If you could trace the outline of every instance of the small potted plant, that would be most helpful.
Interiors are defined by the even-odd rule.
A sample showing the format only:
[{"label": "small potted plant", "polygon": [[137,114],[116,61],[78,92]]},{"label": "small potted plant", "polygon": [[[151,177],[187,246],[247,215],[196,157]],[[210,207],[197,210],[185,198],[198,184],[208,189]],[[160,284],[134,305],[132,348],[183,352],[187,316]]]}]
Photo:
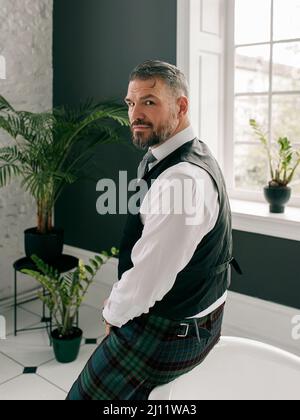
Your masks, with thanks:
[{"label": "small potted plant", "polygon": [[253,129],[255,134],[259,139],[263,145],[267,153],[270,170],[271,179],[266,187],[264,187],[264,195],[270,206],[270,213],[284,213],[285,209],[285,206],[290,199],[291,195],[291,188],[288,186],[293,179],[300,162],[300,151],[293,148],[290,140],[286,137],[280,137],[277,141],[278,146],[277,151],[269,144],[266,133],[264,133],[255,120],[251,118],[250,125]]},{"label": "small potted plant", "polygon": [[107,262],[112,257],[118,257],[118,249],[112,248],[109,254],[105,250],[90,260],[90,265],[85,265],[80,259],[78,267],[74,271],[66,273],[62,275],[35,255],[32,258],[38,270],[23,269],[22,272],[35,278],[43,287],[46,293],[38,292],[39,297],[49,309],[52,318],[54,322],[55,328],[51,333],[54,352],[57,361],[63,363],[68,363],[73,361],[77,358],[79,351],[83,333],[81,329],[75,326],[75,321],[77,313],[90,285],[101,266]]},{"label": "small potted plant", "polygon": [[82,169],[88,162],[94,147],[103,144],[120,142],[122,137],[119,127],[129,125],[127,111],[124,106],[108,103],[95,104],[90,100],[76,107],[57,107],[48,112],[33,113],[25,111],[16,111],[4,97],[0,95],[0,128],[10,135],[13,144],[0,148],[0,188],[6,186],[14,176],[21,180],[21,186],[35,199],[37,212],[37,226],[25,230],[25,252],[28,257],[35,254],[45,261],[50,263],[62,254],[64,240],[62,228],[53,226],[53,208],[63,189],[67,184],[71,184],[82,177]]}]

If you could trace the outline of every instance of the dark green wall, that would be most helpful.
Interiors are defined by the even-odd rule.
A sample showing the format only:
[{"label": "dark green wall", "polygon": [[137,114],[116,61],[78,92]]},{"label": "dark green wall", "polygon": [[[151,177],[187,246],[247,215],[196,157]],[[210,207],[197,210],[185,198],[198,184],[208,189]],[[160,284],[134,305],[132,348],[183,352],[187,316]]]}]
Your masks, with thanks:
[{"label": "dark green wall", "polygon": [[[92,95],[97,99],[123,98],[126,93],[128,73],[138,63],[149,58],[157,58],[176,63],[176,0],[54,0],[54,44],[53,48],[54,80],[54,104],[76,103]],[[98,149],[89,169],[89,174],[95,181],[85,180],[67,189],[56,208],[56,224],[65,227],[67,244],[94,251],[106,249],[114,245],[118,246],[125,220],[125,216],[100,216],[96,214],[96,179],[107,177],[117,180],[119,170],[127,170],[129,179],[135,177],[135,173],[141,154],[134,150],[124,146],[107,146]],[[299,242],[278,239],[242,232],[234,232],[235,255],[239,261],[244,272],[243,278],[233,273],[232,290],[241,293],[294,307],[300,308],[300,283]]]},{"label": "dark green wall", "polygon": [[234,273],[233,274],[231,290],[248,295],[296,308],[300,308],[300,242],[254,234],[245,232],[234,231],[234,253],[242,268],[244,275],[240,276]]},{"label": "dark green wall", "polygon": [[[139,63],[150,58],[157,58],[176,64],[176,0],[54,0],[54,24],[53,51],[54,81],[54,106],[65,103],[74,104],[91,96],[98,100],[113,99],[123,99],[127,92],[128,76],[131,70]],[[99,216],[96,212],[96,201],[99,193],[96,193],[96,181],[103,177],[114,179],[118,185],[118,171],[127,170],[129,179],[136,178],[136,169],[143,154],[134,149],[124,146],[112,146],[98,147],[87,175],[93,179],[79,182],[66,190],[56,207],[55,223],[64,227],[66,244],[95,251],[119,245],[120,238],[126,217],[117,215]],[[129,146],[131,143],[130,136],[125,136]]]},{"label": "dark green wall", "polygon": [[124,97],[126,92],[128,75],[134,66],[146,59],[153,58],[163,59],[175,63],[176,59],[176,0],[54,0],[54,43],[53,47],[54,61],[54,103],[75,102],[88,96],[94,96],[101,98]]}]

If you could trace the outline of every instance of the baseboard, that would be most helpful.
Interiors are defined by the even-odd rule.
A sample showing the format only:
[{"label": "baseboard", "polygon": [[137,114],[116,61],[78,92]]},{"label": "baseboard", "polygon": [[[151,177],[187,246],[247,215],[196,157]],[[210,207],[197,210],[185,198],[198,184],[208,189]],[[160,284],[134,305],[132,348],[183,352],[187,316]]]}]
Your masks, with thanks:
[{"label": "baseboard", "polygon": [[233,292],[229,292],[225,311],[223,335],[233,335],[253,339],[270,344],[300,356],[300,340],[295,340],[292,334],[294,326],[292,321],[295,316],[300,314],[300,310],[240,294]]}]

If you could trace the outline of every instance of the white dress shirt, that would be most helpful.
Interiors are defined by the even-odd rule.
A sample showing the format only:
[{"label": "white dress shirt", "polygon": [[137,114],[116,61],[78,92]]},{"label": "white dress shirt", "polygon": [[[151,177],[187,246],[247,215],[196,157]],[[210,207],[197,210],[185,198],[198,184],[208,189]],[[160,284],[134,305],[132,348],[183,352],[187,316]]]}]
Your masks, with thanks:
[{"label": "white dress shirt", "polygon": [[[162,300],[174,284],[178,273],[186,267],[202,239],[214,228],[219,212],[219,206],[218,193],[215,185],[209,174],[201,168],[187,162],[182,162],[169,168],[159,175],[145,196],[140,209],[140,215],[144,228],[141,236],[132,249],[131,258],[133,264],[132,268],[124,272],[120,280],[114,284],[113,288],[103,312],[104,319],[111,325],[120,327],[132,319],[148,312],[155,302]],[[155,207],[157,200],[170,193],[174,179],[183,180],[188,178],[193,184],[193,193],[197,209],[203,207],[204,213],[201,223],[190,225],[186,223],[187,215],[184,211],[180,214],[175,213],[163,214],[149,212],[149,203]],[[171,153],[184,144],[192,140],[196,137],[191,126],[185,129],[159,146],[150,149],[157,160],[149,165],[150,169]],[[192,317],[201,317],[208,314],[225,302],[227,295],[227,291],[221,298],[208,308]],[[196,191],[199,185],[199,178],[204,184],[204,190]],[[157,179],[164,183],[156,183]]]}]

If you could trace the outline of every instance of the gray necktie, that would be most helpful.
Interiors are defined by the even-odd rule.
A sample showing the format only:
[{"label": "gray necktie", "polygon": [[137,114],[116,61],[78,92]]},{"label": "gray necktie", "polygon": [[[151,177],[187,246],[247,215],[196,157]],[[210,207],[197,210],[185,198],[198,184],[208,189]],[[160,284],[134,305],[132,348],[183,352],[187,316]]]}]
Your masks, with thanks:
[{"label": "gray necktie", "polygon": [[145,155],[140,163],[139,167],[138,168],[137,175],[138,179],[141,179],[149,170],[148,164],[155,162],[157,160],[154,156],[150,150],[145,154]]}]

